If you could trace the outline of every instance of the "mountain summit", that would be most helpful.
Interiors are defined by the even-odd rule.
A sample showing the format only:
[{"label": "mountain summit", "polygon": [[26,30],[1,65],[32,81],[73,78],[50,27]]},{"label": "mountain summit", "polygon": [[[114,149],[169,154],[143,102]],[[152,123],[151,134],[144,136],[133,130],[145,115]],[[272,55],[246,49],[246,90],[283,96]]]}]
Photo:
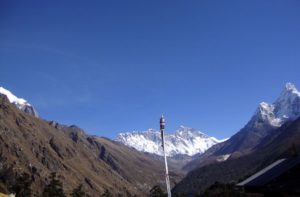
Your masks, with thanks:
[{"label": "mountain summit", "polygon": [[241,129],[238,133],[232,136],[224,145],[221,149],[221,153],[226,154],[230,154],[235,151],[250,150],[257,146],[263,138],[269,135],[273,130],[278,128],[288,121],[292,121],[296,119],[300,116],[300,93],[295,86],[291,83],[286,83],[280,95],[273,104],[268,103],[264,102],[260,103],[256,111],[250,120],[245,127]]},{"label": "mountain summit", "polygon": [[[194,159],[186,164],[182,169],[190,170],[187,176],[178,184],[172,190],[174,194],[179,194],[193,197],[196,193],[205,196],[202,192],[216,182],[229,183],[236,182],[244,179],[250,175],[257,173],[258,169],[263,169],[267,166],[269,166],[279,159],[286,158],[292,163],[298,160],[296,150],[300,150],[300,94],[295,85],[287,83],[274,103],[270,104],[265,102],[260,103],[256,111],[246,126],[224,143],[220,143],[212,147],[203,154],[198,157],[194,157]],[[268,188],[265,190],[272,191],[271,185],[275,182],[274,186],[277,187],[280,185],[285,188],[293,188],[293,184],[300,181],[286,181],[294,178],[285,178],[290,175],[284,175],[284,184],[275,181],[267,182]],[[266,176],[261,176],[261,180],[274,175],[267,172]],[[214,192],[217,190],[210,190],[208,193]],[[280,193],[279,190],[276,189],[276,193]]]},{"label": "mountain summit", "polygon": [[300,93],[296,87],[291,83],[287,83],[281,93],[277,100],[272,104],[271,104],[264,102],[260,103],[255,115],[254,114],[254,118],[263,123],[268,124],[275,127],[279,127],[288,120],[294,120],[298,117],[300,116]]},{"label": "mountain summit", "polygon": [[[220,141],[213,137],[210,137],[196,129],[191,128],[182,126],[181,125],[174,133],[170,134],[165,134],[165,140],[166,152],[167,156],[173,156],[181,154],[183,155],[187,155],[191,156],[198,153],[202,153],[215,144],[219,143]],[[159,155],[163,155],[161,144],[161,139],[160,132],[153,129],[149,129],[148,131],[138,132],[135,131],[133,132],[120,133],[117,137],[116,141],[118,141],[126,145],[134,148],[138,150],[143,152],[147,152]]]},{"label": "mountain summit", "polygon": [[0,87],[0,94],[2,94],[6,96],[10,102],[10,103],[14,104],[17,108],[26,113],[32,115],[36,117],[39,117],[37,112],[32,105],[25,100],[26,99],[20,98],[19,98],[13,94],[8,90],[2,87]]},{"label": "mountain summit", "polygon": [[269,137],[271,138],[275,130],[280,129],[278,128],[289,121],[293,121],[300,117],[300,93],[296,87],[296,86],[291,83],[286,83],[278,98],[272,104],[264,102],[260,103],[257,109],[254,114],[251,118],[249,122],[238,132],[229,139],[223,143],[217,145],[206,151],[204,155],[185,166],[186,169],[192,169],[198,166],[203,162],[204,163],[208,161],[208,160],[213,161],[226,156],[231,158],[235,157],[239,157],[243,155],[248,154],[252,152],[259,147],[260,143],[265,139]]}]

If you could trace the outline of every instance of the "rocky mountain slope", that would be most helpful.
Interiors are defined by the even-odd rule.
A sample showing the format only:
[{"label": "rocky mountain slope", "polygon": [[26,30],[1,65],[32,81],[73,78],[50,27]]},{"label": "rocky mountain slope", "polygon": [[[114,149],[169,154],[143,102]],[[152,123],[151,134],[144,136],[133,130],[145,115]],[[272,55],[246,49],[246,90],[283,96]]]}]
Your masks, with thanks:
[{"label": "rocky mountain slope", "polygon": [[300,153],[300,117],[292,122],[288,121],[280,127],[272,131],[272,134],[263,138],[257,149],[248,154],[237,157],[220,162],[213,162],[208,165],[204,165],[189,172],[187,176],[173,188],[173,193],[180,195],[184,194],[184,196],[194,196],[197,194],[202,194],[208,187],[216,182],[227,183],[236,183],[243,180],[277,160],[281,158],[293,157],[298,149],[298,156]]},{"label": "rocky mountain slope", "polygon": [[[167,156],[172,157],[179,155],[186,155],[191,156],[198,153],[202,153],[212,146],[222,141],[220,141],[213,137],[210,137],[203,133],[198,130],[191,128],[182,126],[171,134],[165,134],[165,140],[166,152]],[[159,155],[163,155],[161,143],[161,136],[160,132],[152,129],[147,130],[149,131],[139,132],[132,132],[120,133],[117,137],[116,141],[120,142],[130,147],[132,147],[140,151],[145,152],[151,153]]]},{"label": "rocky mountain slope", "polygon": [[206,165],[208,163],[224,159],[229,159],[251,153],[262,141],[265,137],[270,135],[275,130],[282,126],[285,122],[294,120],[300,116],[300,93],[296,87],[292,83],[287,83],[283,89],[280,95],[273,104],[271,104],[264,102],[260,103],[256,111],[248,123],[237,133],[230,138],[230,139],[211,148],[204,154],[197,157],[191,162],[187,164],[183,169],[188,170],[194,169],[202,165]]},{"label": "rocky mountain slope", "polygon": [[[0,94],[0,192],[12,192],[10,186],[16,176],[24,172],[30,174],[34,181],[32,187],[34,194],[40,196],[43,189],[48,180],[47,178],[51,172],[57,172],[63,183],[64,189],[67,194],[70,194],[72,190],[80,184],[83,184],[84,189],[92,196],[100,196],[107,188],[113,195],[130,196],[145,196],[154,184],[164,184],[164,167],[162,161],[154,158],[114,141],[104,138],[87,135],[84,131],[75,126],[67,126],[61,125],[53,121],[48,122],[27,114],[18,109],[5,95]],[[171,167],[170,174],[172,183],[178,182],[183,175],[176,169]]]},{"label": "rocky mountain slope", "polygon": [[33,106],[24,99],[23,98],[19,98],[13,94],[8,90],[2,87],[0,87],[0,94],[6,95],[9,101],[22,111],[28,114],[32,115],[36,117],[40,117],[39,116],[37,112]]}]

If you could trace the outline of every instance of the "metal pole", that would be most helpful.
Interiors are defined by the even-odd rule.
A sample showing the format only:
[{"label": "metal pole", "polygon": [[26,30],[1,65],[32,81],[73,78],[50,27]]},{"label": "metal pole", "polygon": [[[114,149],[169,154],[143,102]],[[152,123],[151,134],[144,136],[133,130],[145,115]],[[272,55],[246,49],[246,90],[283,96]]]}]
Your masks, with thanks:
[{"label": "metal pole", "polygon": [[165,176],[167,189],[168,195],[168,197],[171,197],[171,192],[170,183],[168,171],[168,167],[166,154],[165,149],[164,133],[165,125],[165,120],[163,116],[161,116],[160,121],[160,127],[162,142],[162,146],[164,154],[165,168],[165,172],[166,172]]}]

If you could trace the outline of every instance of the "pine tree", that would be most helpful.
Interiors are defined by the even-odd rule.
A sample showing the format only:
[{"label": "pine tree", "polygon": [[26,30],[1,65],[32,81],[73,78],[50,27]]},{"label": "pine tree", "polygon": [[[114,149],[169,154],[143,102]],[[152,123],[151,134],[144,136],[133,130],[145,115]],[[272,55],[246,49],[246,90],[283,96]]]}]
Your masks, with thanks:
[{"label": "pine tree", "polygon": [[162,190],[160,187],[161,186],[155,185],[150,191],[150,197],[165,197],[166,195]]},{"label": "pine tree", "polygon": [[26,197],[31,196],[32,192],[31,187],[31,185],[33,181],[30,175],[26,173],[21,174],[23,175],[17,177],[15,183],[12,188],[13,190],[16,194],[16,196],[21,197]]},{"label": "pine tree", "polygon": [[297,149],[295,144],[293,143],[290,149],[291,155],[291,157],[297,157],[298,155]]},{"label": "pine tree", "polygon": [[83,185],[81,184],[76,188],[74,189],[71,195],[73,197],[86,197],[87,195],[83,190]]},{"label": "pine tree", "polygon": [[243,197],[247,196],[241,191],[238,191],[235,186],[235,184],[231,184],[225,183],[216,182],[208,188],[206,190],[203,194],[200,195],[200,194],[197,196],[214,197],[220,197],[218,196],[227,197]]},{"label": "pine tree", "polygon": [[63,190],[63,185],[61,181],[57,179],[56,174],[55,172],[52,172],[49,177],[50,181],[50,182],[44,189],[43,193],[43,197],[66,197]]}]

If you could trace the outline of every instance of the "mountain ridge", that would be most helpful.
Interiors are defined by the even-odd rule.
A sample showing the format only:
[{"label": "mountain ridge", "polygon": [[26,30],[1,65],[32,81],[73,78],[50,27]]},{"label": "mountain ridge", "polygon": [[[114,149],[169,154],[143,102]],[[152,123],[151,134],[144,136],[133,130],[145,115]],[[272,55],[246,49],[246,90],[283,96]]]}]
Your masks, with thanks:
[{"label": "mountain ridge", "polygon": [[38,118],[39,118],[38,112],[36,110],[28,101],[22,98],[19,98],[16,96],[10,91],[0,86],[0,94],[1,94],[5,95],[8,99],[10,103],[14,104],[17,108],[26,113],[34,116]]},{"label": "mountain ridge", "polygon": [[261,102],[256,112],[256,115],[259,116],[268,123],[273,126],[278,127],[279,127],[287,121],[285,120],[293,120],[300,116],[300,93],[299,91],[294,84],[290,83],[286,83],[286,84],[283,89],[278,98],[271,104],[265,102]]},{"label": "mountain ridge", "polygon": [[206,153],[202,155],[198,155],[194,160],[186,164],[184,167],[185,170],[191,170],[196,168],[218,160],[218,158],[222,157],[226,155],[231,155],[227,158],[230,159],[251,153],[259,145],[263,138],[271,134],[275,130],[279,128],[288,121],[292,121],[300,116],[300,93],[294,84],[290,83],[286,83],[278,98],[271,104],[265,102],[261,102],[258,106],[255,112],[245,126],[232,136],[226,141],[212,147],[208,149]]},{"label": "mountain ridge", "polygon": [[[203,193],[205,189],[216,182],[229,183],[243,180],[250,175],[262,169],[278,159],[290,157],[292,150],[300,150],[300,93],[296,86],[290,83],[287,83],[276,100],[271,104],[264,102],[260,103],[254,114],[245,126],[228,140],[213,146],[204,153],[185,165],[183,169],[190,172],[180,183],[176,185],[172,192],[179,194],[186,194],[190,196]],[[225,156],[228,158],[221,159],[219,159]]]},{"label": "mountain ridge", "polygon": [[[180,126],[177,130],[169,134],[165,134],[166,153],[168,157],[172,157],[176,155],[186,155],[191,156],[198,153],[202,153],[206,151],[210,147],[215,144],[222,141],[217,139],[213,137],[210,137],[204,133],[196,129],[184,126]],[[143,152],[147,152],[159,155],[163,155],[161,144],[161,136],[160,132],[153,129],[149,129],[148,131],[137,131],[120,133],[117,137],[116,140],[126,145],[134,148],[138,150]]]},{"label": "mountain ridge", "polygon": [[[107,190],[114,196],[146,196],[151,188],[157,184],[164,185],[164,170],[163,161],[152,157],[111,140],[104,138],[91,136],[87,134],[81,129],[76,126],[68,126],[62,125],[53,121],[46,121],[32,116],[23,112],[17,108],[8,100],[7,96],[0,94],[0,160],[1,164],[0,173],[0,190],[7,193],[13,192],[9,186],[14,183],[17,176],[25,172],[32,176],[34,181],[31,187],[34,195],[40,196],[43,188],[47,183],[47,178],[51,172],[57,172],[62,180],[65,192],[68,194],[76,187],[82,183],[84,190],[92,196],[98,196]],[[182,178],[183,174],[178,170],[174,168],[170,164],[170,176],[172,185]]]},{"label": "mountain ridge", "polygon": [[300,118],[293,121],[288,121],[278,128],[274,130],[272,136],[267,136],[263,139],[259,149],[257,149],[250,153],[221,162],[214,162],[207,165],[202,165],[189,172],[186,177],[173,188],[172,192],[178,195],[189,196],[201,195],[207,188],[216,182],[227,183],[233,184],[243,180],[253,174],[259,171],[278,159],[293,157],[293,148],[299,150],[300,148]]}]

